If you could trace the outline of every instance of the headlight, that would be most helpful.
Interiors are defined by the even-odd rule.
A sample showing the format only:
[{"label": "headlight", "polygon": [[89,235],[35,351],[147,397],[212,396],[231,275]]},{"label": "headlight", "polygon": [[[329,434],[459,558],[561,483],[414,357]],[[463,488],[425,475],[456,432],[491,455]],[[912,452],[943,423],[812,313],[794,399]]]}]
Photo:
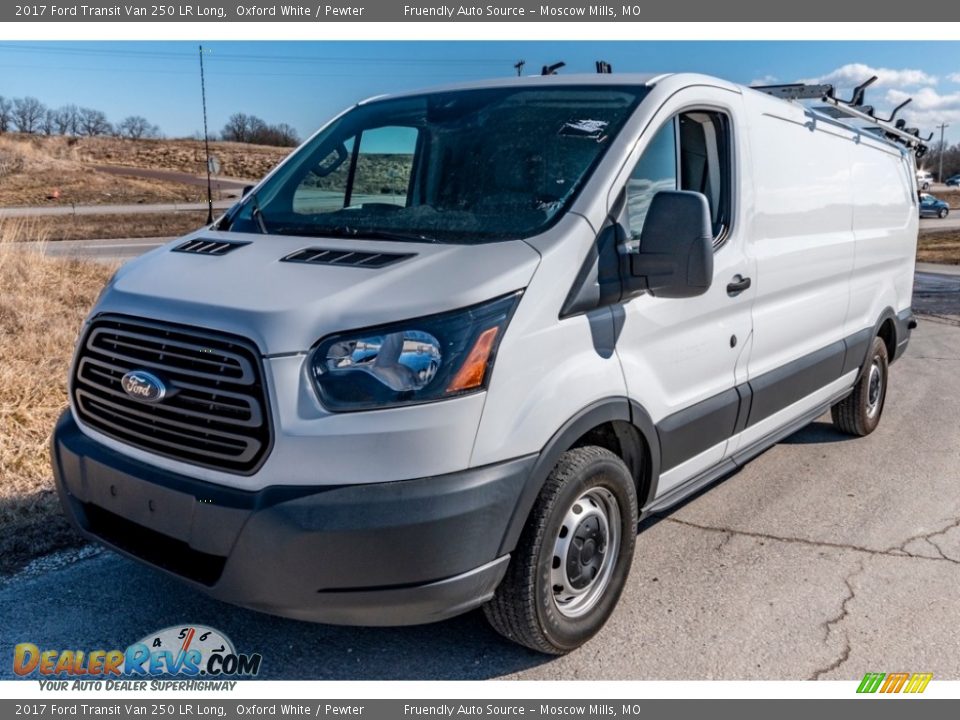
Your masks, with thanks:
[{"label": "headlight", "polygon": [[329,336],[318,343],[309,358],[311,376],[321,401],[328,409],[341,412],[389,407],[434,401],[482,390],[487,387],[497,347],[522,293],[516,292],[489,302],[455,311],[398,323]]}]

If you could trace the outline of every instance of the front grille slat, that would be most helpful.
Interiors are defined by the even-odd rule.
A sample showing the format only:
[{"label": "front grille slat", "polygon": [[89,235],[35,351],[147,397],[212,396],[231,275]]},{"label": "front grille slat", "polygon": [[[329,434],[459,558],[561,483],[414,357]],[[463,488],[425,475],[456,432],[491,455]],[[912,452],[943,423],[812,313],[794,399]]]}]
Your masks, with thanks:
[{"label": "front grille slat", "polygon": [[[208,460],[215,458],[228,462],[247,460],[260,447],[252,446],[230,445],[213,438],[201,438],[168,428],[161,428],[131,417],[117,415],[109,408],[95,401],[90,402],[89,396],[81,395],[78,406],[90,417],[97,418],[101,424],[112,430],[121,441],[134,441],[143,434],[150,434],[152,444],[180,453],[186,461],[196,457]],[[112,420],[121,420],[122,424]]]},{"label": "front grille slat", "polygon": [[[73,371],[71,390],[78,418],[92,428],[126,444],[193,464],[239,474],[251,474],[259,468],[271,447],[269,408],[262,376],[259,353],[253,345],[242,338],[188,327],[125,316],[102,316],[95,319],[83,340]],[[128,396],[120,383],[125,373],[141,369],[157,375],[168,388],[167,396],[155,404]]]},{"label": "front grille slat", "polygon": [[[152,407],[153,412],[147,417],[156,417],[160,420],[177,421],[169,416],[185,416],[202,420],[209,424],[214,422],[212,418],[216,416],[216,423],[244,427],[256,427],[260,425],[260,416],[251,412],[244,418],[239,418],[234,407],[225,412],[218,408],[215,415],[212,407],[208,413],[182,406],[184,401],[179,395],[175,395],[170,402]],[[95,391],[90,394],[107,403],[107,397],[112,398],[112,404],[117,406],[118,412],[128,412],[134,414],[142,414],[143,403],[132,399],[121,389],[96,384],[81,374],[78,378],[86,386]],[[198,406],[208,406],[202,401],[192,401]],[[83,391],[78,389],[78,393]]]},{"label": "front grille slat", "polygon": [[[119,356],[132,362],[154,363],[158,367],[165,367],[172,371],[182,370],[192,374],[202,374],[207,377],[218,379],[223,376],[249,383],[253,377],[253,372],[250,362],[240,355],[223,350],[216,352],[224,359],[219,361],[212,358],[215,353],[205,348],[198,348],[173,338],[158,337],[134,333],[117,334],[96,328],[92,333],[87,343],[88,349],[102,353]],[[127,348],[126,352],[118,352],[118,347]],[[204,370],[194,366],[198,364],[206,367]],[[218,372],[209,372],[214,368]]]}]

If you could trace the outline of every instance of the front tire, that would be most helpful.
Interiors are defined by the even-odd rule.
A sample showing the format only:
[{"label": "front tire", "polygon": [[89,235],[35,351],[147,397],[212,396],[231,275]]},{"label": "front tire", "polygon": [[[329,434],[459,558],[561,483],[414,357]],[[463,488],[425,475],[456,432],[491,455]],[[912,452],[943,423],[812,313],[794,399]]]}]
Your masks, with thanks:
[{"label": "front tire", "polygon": [[887,389],[889,360],[886,345],[880,337],[875,337],[868,356],[865,369],[851,394],[832,407],[831,412],[834,424],[844,433],[861,437],[872,433],[878,425],[882,414]]},{"label": "front tire", "polygon": [[949,212],[947,208],[941,208],[938,214],[939,218],[943,219],[947,217]]},{"label": "front tire", "polygon": [[611,451],[595,446],[585,446],[564,452],[543,487],[512,557],[505,577],[492,600],[484,606],[485,615],[494,629],[506,638],[545,654],[561,655],[580,647],[599,631],[612,613],[625,585],[634,552],[639,508],[633,478],[625,463]]}]

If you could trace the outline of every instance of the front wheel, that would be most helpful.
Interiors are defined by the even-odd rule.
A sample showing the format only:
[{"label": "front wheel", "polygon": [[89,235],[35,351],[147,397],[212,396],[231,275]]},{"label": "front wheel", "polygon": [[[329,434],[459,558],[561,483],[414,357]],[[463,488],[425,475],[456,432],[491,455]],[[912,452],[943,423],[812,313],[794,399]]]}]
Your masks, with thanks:
[{"label": "front wheel", "polygon": [[585,446],[564,453],[543,486],[512,558],[505,577],[492,600],[483,609],[492,627],[508,639],[543,653],[561,655],[578,648],[599,631],[610,616],[625,586],[635,547],[638,506],[633,477],[624,462],[612,452],[601,447]]},{"label": "front wheel", "polygon": [[852,393],[831,408],[833,422],[842,431],[853,436],[866,436],[875,430],[879,423],[883,408],[887,389],[889,360],[886,345],[880,337],[875,337],[868,356],[865,370],[857,382]]},{"label": "front wheel", "polygon": [[938,214],[940,219],[943,219],[947,217],[949,212],[947,208],[941,208]]}]

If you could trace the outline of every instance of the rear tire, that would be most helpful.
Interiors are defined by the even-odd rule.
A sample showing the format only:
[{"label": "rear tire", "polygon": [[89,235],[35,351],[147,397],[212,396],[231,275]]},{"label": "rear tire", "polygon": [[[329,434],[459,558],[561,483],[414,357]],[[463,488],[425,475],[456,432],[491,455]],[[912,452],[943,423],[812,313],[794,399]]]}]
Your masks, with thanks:
[{"label": "rear tire", "polygon": [[866,436],[875,430],[879,423],[882,413],[887,389],[889,360],[886,345],[880,337],[875,337],[862,374],[858,380],[851,394],[832,407],[831,411],[833,422],[842,432],[859,437]]},{"label": "rear tire", "polygon": [[611,451],[594,445],[565,451],[543,486],[508,566],[507,572],[493,599],[483,607],[486,618],[498,633],[517,643],[546,654],[561,655],[580,647],[601,629],[617,604],[630,570],[636,539],[638,507],[634,480],[625,463]]}]

